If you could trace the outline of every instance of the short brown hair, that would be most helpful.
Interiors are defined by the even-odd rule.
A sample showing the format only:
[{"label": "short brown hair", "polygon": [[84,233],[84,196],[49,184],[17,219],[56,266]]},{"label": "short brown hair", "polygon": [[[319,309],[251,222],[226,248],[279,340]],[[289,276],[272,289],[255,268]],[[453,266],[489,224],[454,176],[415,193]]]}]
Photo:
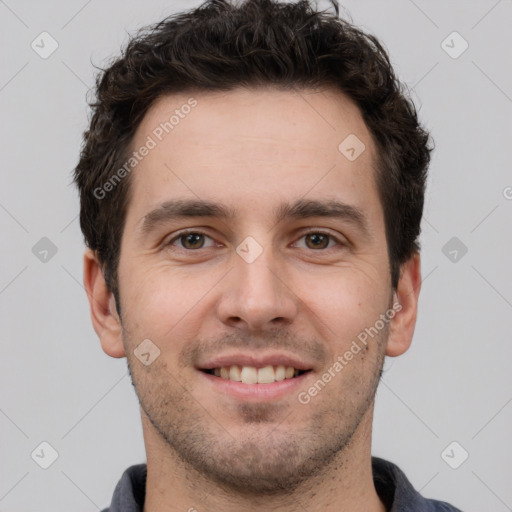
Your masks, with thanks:
[{"label": "short brown hair", "polygon": [[208,0],[196,9],[171,16],[133,36],[120,57],[98,74],[89,129],[85,133],[79,162],[73,176],[80,193],[80,223],[86,245],[97,252],[109,288],[114,294],[119,309],[119,295],[117,273],[124,222],[130,195],[130,175],[119,182],[106,197],[98,198],[95,190],[112,177],[129,157],[130,145],[136,130],[151,105],[164,94],[188,91],[226,91],[239,87],[270,85],[288,88],[334,86],[356,103],[375,142],[379,159],[376,183],[384,211],[392,287],[396,289],[401,265],[419,250],[419,237],[428,164],[430,160],[429,134],[419,124],[415,106],[394,74],[387,52],[374,36],[367,34],[339,16],[338,1],[331,0],[335,13],[315,10],[309,0],[302,0],[292,4],[269,0],[247,0],[236,6],[225,0]]}]

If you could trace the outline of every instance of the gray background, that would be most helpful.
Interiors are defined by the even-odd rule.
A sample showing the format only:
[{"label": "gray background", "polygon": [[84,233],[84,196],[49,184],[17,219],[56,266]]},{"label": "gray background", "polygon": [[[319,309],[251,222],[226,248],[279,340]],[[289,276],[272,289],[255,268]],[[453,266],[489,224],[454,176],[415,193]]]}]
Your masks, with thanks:
[{"label": "gray background", "polygon": [[[375,410],[373,453],[397,463],[422,495],[448,501],[467,512],[512,510],[511,464],[512,382],[510,367],[512,352],[512,274],[510,270],[512,202],[512,175],[509,164],[512,126],[512,4],[511,0],[437,1],[418,0],[354,1],[344,3],[356,23],[380,37],[388,49],[400,78],[410,86],[424,124],[432,131],[437,145],[431,166],[422,236],[424,279],[413,346],[403,357],[387,359]],[[93,84],[93,64],[100,65],[116,54],[132,30],[200,2],[96,0],[48,1],[0,0],[0,53],[1,164],[0,215],[2,242],[0,277],[1,358],[0,363],[0,426],[1,436],[0,511],[22,512],[63,510],[94,511],[109,504],[115,484],[129,465],[146,461],[138,405],[124,362],[106,357],[91,326],[82,279],[83,244],[77,218],[79,208],[77,194],[70,182],[87,119],[86,92]],[[30,46],[46,30],[60,45],[48,59],[41,58]],[[48,454],[30,457],[44,440],[60,455],[47,470],[38,466]],[[41,261],[41,246],[34,246],[46,236],[58,250]],[[457,59],[447,54],[461,51],[463,42],[450,34],[456,30],[470,45]],[[463,459],[463,449],[470,455],[456,470]],[[445,450],[455,440],[460,446]]]}]

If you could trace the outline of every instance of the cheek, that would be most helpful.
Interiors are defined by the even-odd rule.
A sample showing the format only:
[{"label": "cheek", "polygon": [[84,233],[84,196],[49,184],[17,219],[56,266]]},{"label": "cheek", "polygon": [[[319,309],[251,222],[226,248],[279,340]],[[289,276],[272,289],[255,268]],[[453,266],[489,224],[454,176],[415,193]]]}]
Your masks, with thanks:
[{"label": "cheek", "polygon": [[201,311],[205,303],[204,297],[208,290],[212,289],[218,280],[214,272],[192,272],[183,268],[171,268],[167,265],[155,265],[145,268],[136,268],[126,269],[124,280],[125,286],[124,303],[127,311],[126,318],[130,323],[130,331],[134,332],[138,337],[142,335],[151,339],[165,341],[171,340],[177,333],[186,338],[183,329],[194,329],[195,324],[193,320]]},{"label": "cheek", "polygon": [[316,326],[316,330],[327,340],[332,340],[331,346],[334,351],[339,352],[343,350],[366,328],[373,325],[380,316],[386,310],[388,303],[388,292],[384,277],[377,271],[366,266],[354,267],[348,266],[329,273],[301,279],[302,283],[301,287],[296,291],[297,295],[305,305],[305,313]]}]

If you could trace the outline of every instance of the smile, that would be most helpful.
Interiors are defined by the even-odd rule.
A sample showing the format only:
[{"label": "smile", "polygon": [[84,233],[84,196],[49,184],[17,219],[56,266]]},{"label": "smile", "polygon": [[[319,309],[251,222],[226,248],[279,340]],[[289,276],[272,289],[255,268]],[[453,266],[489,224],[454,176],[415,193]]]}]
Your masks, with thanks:
[{"label": "smile", "polygon": [[227,366],[217,367],[212,369],[202,370],[209,374],[228,380],[245,384],[270,384],[299,376],[309,370],[302,370],[289,366],[279,365],[275,366],[269,365],[259,368],[252,366],[231,365]]}]

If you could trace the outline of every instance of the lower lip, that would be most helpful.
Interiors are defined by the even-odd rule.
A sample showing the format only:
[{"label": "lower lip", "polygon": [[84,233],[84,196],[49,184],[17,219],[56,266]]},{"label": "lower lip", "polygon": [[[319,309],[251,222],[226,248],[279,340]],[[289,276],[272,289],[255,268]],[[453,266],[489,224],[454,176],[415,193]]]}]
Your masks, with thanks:
[{"label": "lower lip", "polygon": [[241,399],[258,401],[276,399],[280,398],[295,391],[298,395],[299,391],[305,389],[305,381],[312,372],[310,371],[293,378],[266,384],[245,384],[241,382],[233,381],[219,377],[200,371],[198,372],[207,379],[214,388],[225,394]]}]

